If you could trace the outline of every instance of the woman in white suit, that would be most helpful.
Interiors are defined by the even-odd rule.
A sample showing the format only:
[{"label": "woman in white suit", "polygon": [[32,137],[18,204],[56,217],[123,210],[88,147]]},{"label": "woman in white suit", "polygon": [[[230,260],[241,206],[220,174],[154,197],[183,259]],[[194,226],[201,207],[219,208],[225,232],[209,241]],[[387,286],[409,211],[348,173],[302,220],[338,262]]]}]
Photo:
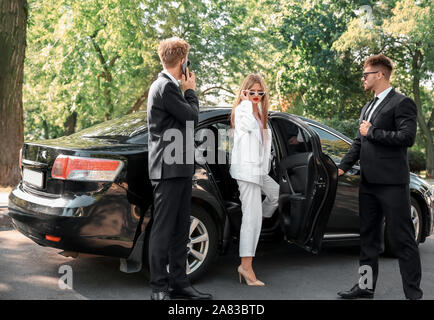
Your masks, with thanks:
[{"label": "woman in white suit", "polygon": [[[271,130],[267,127],[269,100],[265,83],[259,75],[249,74],[243,82],[234,105],[231,116],[231,125],[234,130],[234,136],[231,160],[230,174],[238,183],[243,214],[240,235],[239,251],[241,259],[241,264],[238,268],[240,283],[243,276],[248,285],[263,286],[265,284],[257,279],[252,267],[252,262],[256,249],[260,234],[263,218],[271,217],[278,206],[279,185],[269,176],[271,148]],[[261,192],[265,194],[266,198],[262,203]]]}]

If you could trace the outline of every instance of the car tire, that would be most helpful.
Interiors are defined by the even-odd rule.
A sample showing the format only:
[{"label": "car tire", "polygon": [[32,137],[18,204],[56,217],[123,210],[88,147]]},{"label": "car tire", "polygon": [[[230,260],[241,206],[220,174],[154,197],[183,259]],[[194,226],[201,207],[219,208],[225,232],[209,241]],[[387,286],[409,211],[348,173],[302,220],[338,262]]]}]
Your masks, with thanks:
[{"label": "car tire", "polygon": [[[189,235],[190,239],[188,246],[188,259],[187,274],[190,281],[194,282],[202,276],[209,270],[217,256],[218,240],[218,235],[216,225],[211,215],[202,208],[196,205],[192,205],[191,224]],[[203,257],[202,261],[197,257]]]},{"label": "car tire", "polygon": [[[411,197],[411,216],[415,230],[415,237],[417,245],[419,245],[422,236],[423,228],[424,224],[423,223],[422,212],[417,200]],[[385,249],[384,254],[389,257],[397,258],[397,251],[394,245],[387,227],[387,224],[385,227],[384,244]]]},{"label": "car tire", "polygon": [[[190,282],[194,282],[202,276],[209,270],[217,256],[218,240],[218,235],[216,225],[211,215],[202,208],[196,205],[192,205],[190,220],[191,220],[189,236],[189,242],[187,247],[188,253],[187,259],[188,263],[187,270],[187,275]],[[149,279],[149,262],[147,258],[149,253],[149,234],[151,229],[150,228],[145,241],[144,260],[144,271],[147,278]],[[193,242],[196,240],[200,240],[202,236],[204,241]],[[198,259],[199,256],[204,258],[202,260]]]}]

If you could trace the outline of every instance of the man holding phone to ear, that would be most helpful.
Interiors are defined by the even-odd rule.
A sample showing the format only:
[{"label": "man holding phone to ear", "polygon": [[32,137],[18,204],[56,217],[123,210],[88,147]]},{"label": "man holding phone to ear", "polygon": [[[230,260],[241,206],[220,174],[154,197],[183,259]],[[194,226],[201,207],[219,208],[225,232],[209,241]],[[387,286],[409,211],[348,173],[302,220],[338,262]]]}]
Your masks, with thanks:
[{"label": "man holding phone to ear", "polygon": [[[152,289],[151,300],[185,299],[211,299],[212,295],[199,292],[191,286],[186,274],[187,248],[189,237],[192,186],[192,179],[194,172],[194,164],[186,162],[186,153],[195,151],[186,149],[187,145],[194,146],[194,141],[187,142],[187,122],[192,121],[197,124],[199,109],[198,99],[195,90],[195,75],[188,70],[188,56],[190,45],[183,40],[175,37],[161,41],[158,50],[159,56],[164,69],[150,88],[147,105],[148,137],[148,169],[153,189],[154,205],[149,245],[150,285]],[[177,130],[181,132],[184,140],[182,145],[184,157],[182,163],[165,163],[165,148],[173,142],[164,140],[164,133],[168,130]],[[182,81],[183,94],[179,87],[178,80]]]}]

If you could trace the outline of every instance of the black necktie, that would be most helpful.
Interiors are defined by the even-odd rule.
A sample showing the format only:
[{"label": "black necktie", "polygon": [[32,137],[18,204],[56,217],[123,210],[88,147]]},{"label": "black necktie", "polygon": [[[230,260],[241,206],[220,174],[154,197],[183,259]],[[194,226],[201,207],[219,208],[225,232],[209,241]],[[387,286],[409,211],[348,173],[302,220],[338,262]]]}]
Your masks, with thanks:
[{"label": "black necktie", "polygon": [[372,101],[370,105],[367,109],[364,115],[363,120],[367,120],[371,111],[373,107],[379,99],[378,97],[375,97]]}]

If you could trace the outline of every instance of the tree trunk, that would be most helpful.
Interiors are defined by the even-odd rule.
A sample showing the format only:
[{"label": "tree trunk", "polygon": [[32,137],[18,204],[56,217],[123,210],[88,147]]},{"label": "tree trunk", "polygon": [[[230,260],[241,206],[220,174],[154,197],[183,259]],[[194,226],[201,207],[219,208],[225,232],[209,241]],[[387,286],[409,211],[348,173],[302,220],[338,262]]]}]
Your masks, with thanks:
[{"label": "tree trunk", "polygon": [[149,86],[148,87],[144,92],[136,101],[126,114],[130,114],[138,111],[141,107],[146,101],[149,93],[150,87],[151,84],[157,79],[158,75],[155,75],[150,82]]},{"label": "tree trunk", "polygon": [[127,113],[128,114],[134,113],[138,111],[145,102],[147,99],[147,98],[149,91],[149,87],[146,91],[145,89],[145,93],[138,98],[134,104],[129,110]]},{"label": "tree trunk", "polygon": [[64,124],[65,131],[64,132],[65,135],[70,135],[74,133],[75,131],[76,124],[77,120],[77,112],[73,111],[67,118]]},{"label": "tree trunk", "polygon": [[418,110],[417,119],[419,127],[423,135],[425,143],[426,155],[426,177],[434,177],[434,151],[433,138],[429,127],[428,126],[423,113],[421,100],[420,95],[420,84],[419,65],[420,65],[419,61],[423,57],[418,49],[413,57],[412,69],[413,67],[413,92],[414,100],[417,106],[417,112]]},{"label": "tree trunk", "polygon": [[23,144],[23,104],[22,99],[23,73],[26,42],[27,4],[27,0],[1,0],[0,3],[0,186],[13,186],[17,184],[20,178],[19,157],[19,151]]},{"label": "tree trunk", "polygon": [[47,122],[45,119],[42,121],[42,125],[44,130],[44,139],[50,139],[49,131],[49,127]]},{"label": "tree trunk", "polygon": [[114,107],[111,97],[111,91],[112,79],[111,70],[116,60],[120,58],[119,56],[116,56],[111,59],[108,67],[105,59],[101,49],[95,39],[97,34],[101,30],[97,30],[90,38],[101,64],[103,71],[98,77],[102,77],[105,81],[104,86],[104,95],[106,102],[106,106],[107,110],[104,117],[105,121],[109,120],[113,117]]}]

